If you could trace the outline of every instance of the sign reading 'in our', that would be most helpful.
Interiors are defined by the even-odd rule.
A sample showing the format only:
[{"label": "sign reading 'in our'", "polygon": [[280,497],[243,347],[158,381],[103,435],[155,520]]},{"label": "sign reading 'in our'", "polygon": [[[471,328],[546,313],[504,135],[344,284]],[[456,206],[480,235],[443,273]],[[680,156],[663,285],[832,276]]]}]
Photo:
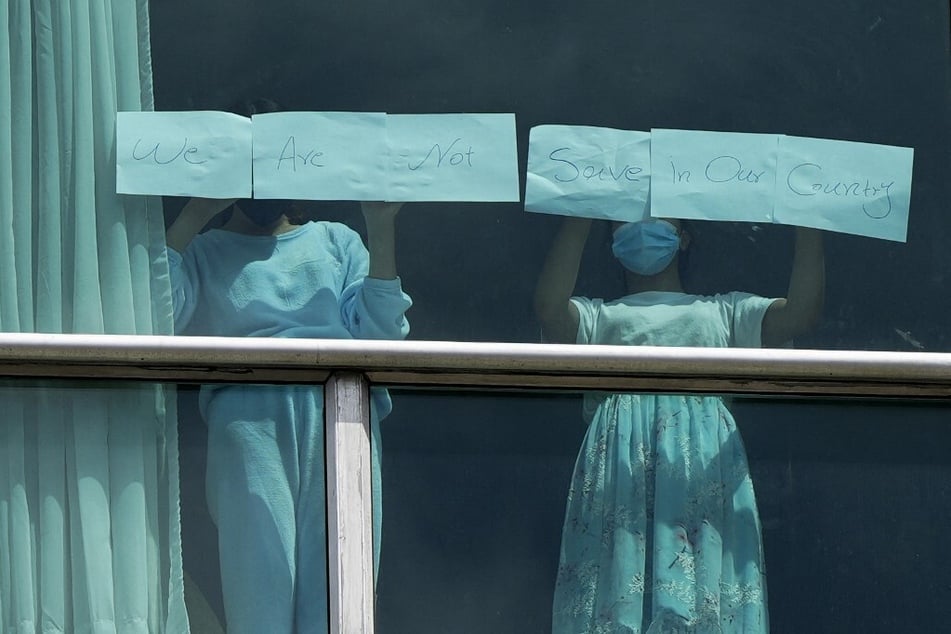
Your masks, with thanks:
[{"label": "sign reading 'in our'", "polygon": [[646,217],[650,182],[650,133],[588,126],[543,125],[531,128],[526,182],[525,207],[528,211],[628,221],[635,221]]},{"label": "sign reading 'in our'", "polygon": [[119,112],[117,118],[117,193],[198,196],[213,198],[230,198],[251,197],[251,119],[223,112],[196,111],[192,112]]},{"label": "sign reading 'in our'", "polygon": [[672,130],[652,130],[652,176],[651,215],[658,217],[697,218],[715,220],[771,222],[804,226],[898,241],[906,240],[912,180],[913,149],[835,140],[771,135]]},{"label": "sign reading 'in our'", "polygon": [[715,220],[726,219],[740,221],[771,222],[776,182],[777,135],[655,129],[651,135],[651,156],[653,170],[651,212],[652,216]]}]

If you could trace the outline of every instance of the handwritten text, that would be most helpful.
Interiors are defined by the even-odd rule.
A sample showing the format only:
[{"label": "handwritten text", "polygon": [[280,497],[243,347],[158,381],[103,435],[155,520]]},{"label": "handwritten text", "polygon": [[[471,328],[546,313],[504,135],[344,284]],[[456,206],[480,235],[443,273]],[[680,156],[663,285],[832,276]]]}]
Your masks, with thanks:
[{"label": "handwritten text", "polygon": [[821,165],[814,163],[802,163],[791,169],[786,179],[787,187],[795,194],[801,196],[827,195],[837,197],[851,197],[863,199],[862,210],[869,217],[875,219],[885,219],[892,211],[892,204],[890,192],[896,181],[874,185],[868,178],[863,183],[858,181],[847,181],[823,178]]},{"label": "handwritten text", "polygon": [[563,163],[566,167],[565,175],[554,174],[553,178],[560,182],[572,182],[582,177],[588,181],[595,179],[599,181],[611,181],[618,182],[622,179],[632,182],[639,182],[643,168],[628,164],[618,169],[608,166],[584,164],[579,168],[578,163],[564,158],[559,158],[554,155],[570,150],[567,146],[553,150],[548,157],[552,161]]},{"label": "handwritten text", "polygon": [[140,153],[141,138],[137,140],[132,150],[132,158],[137,161],[145,161],[150,159],[159,165],[168,165],[180,159],[185,162],[194,165],[198,165],[206,163],[208,159],[200,160],[192,156],[199,152],[198,148],[193,145],[189,145],[187,136],[185,137],[181,147],[175,152],[170,154],[164,158],[159,158],[161,142],[155,143],[153,147],[144,153]]},{"label": "handwritten text", "polygon": [[279,172],[283,166],[285,162],[289,161],[291,169],[296,172],[300,163],[301,168],[310,167],[320,168],[325,166],[317,161],[324,153],[311,149],[304,153],[299,153],[297,149],[297,144],[294,136],[289,136],[283,148],[279,158],[277,168]]},{"label": "handwritten text", "polygon": [[472,158],[474,151],[471,145],[464,151],[460,149],[453,151],[457,143],[461,141],[463,137],[457,137],[449,145],[444,151],[439,143],[434,144],[424,158],[417,165],[408,164],[408,168],[412,171],[416,171],[428,164],[432,165],[431,158],[435,157],[435,167],[439,168],[445,165],[452,166],[464,166],[473,167]]}]

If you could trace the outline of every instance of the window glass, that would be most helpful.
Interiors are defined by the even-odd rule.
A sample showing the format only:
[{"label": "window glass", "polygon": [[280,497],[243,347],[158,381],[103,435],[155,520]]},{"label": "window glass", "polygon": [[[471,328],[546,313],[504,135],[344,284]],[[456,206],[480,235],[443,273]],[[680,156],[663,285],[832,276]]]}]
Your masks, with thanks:
[{"label": "window glass", "polygon": [[[755,621],[767,612],[770,632],[934,631],[948,618],[948,589],[941,583],[950,552],[937,527],[945,523],[951,468],[943,449],[948,439],[946,403],[746,398],[725,399],[736,422],[736,433],[715,398],[619,395],[595,401],[571,394],[470,394],[395,390],[393,414],[383,422],[383,542],[377,602],[377,632],[513,632],[642,631],[636,616],[645,604],[676,618],[707,619],[718,605],[723,631],[767,631]],[[582,411],[597,401],[601,409],[586,427]],[[643,572],[644,551],[665,558]]]},{"label": "window glass", "polygon": [[[0,428],[0,528],[8,537],[0,542],[0,604],[8,621],[31,633],[29,613],[38,604],[67,631],[88,630],[90,621],[115,623],[118,631],[134,619],[149,623],[158,632],[166,620],[187,618],[194,633],[328,630],[323,387],[295,385],[186,385],[178,386],[100,381],[42,382],[10,379],[0,382],[0,400],[4,413]],[[96,596],[108,597],[103,606],[64,608],[63,592],[74,593],[76,607]],[[150,595],[171,606],[172,615],[148,612]],[[48,555],[40,568],[32,553],[70,553],[61,560]],[[379,396],[380,408],[389,403]]]},{"label": "window glass", "polygon": [[[328,621],[323,386],[275,385],[218,385],[201,387],[179,386],[181,453],[183,557],[187,583],[185,594],[193,631],[267,631],[326,630]],[[203,630],[195,620],[213,629]]]},{"label": "window glass", "polygon": [[[616,0],[593,8],[576,3],[402,2],[398,13],[382,5],[296,0],[273,5],[217,1],[209,3],[154,2],[150,12],[156,108],[162,110],[230,109],[240,99],[268,97],[288,110],[423,113],[514,112],[523,193],[530,128],[544,124],[572,124],[648,131],[652,128],[767,133],[914,148],[914,170],[907,243],[825,231],[825,305],[819,320],[795,338],[797,347],[940,351],[947,349],[942,317],[946,312],[947,228],[943,212],[951,192],[947,179],[951,141],[947,3],[939,1],[838,3],[831,7],[817,0],[786,6],[738,2],[704,5]],[[544,259],[562,220],[524,211],[522,203],[408,203],[397,217],[397,270],[413,303],[407,314],[413,339],[540,341],[540,327],[532,301]],[[682,280],[686,292],[704,294],[741,290],[770,298],[787,296],[793,256],[794,230],[764,222],[694,222]],[[621,269],[611,255],[611,228],[602,220],[591,229],[574,294],[611,300],[628,292]],[[367,238],[356,202],[299,202],[303,217],[342,221]],[[185,201],[168,198],[165,209],[170,223]]]}]

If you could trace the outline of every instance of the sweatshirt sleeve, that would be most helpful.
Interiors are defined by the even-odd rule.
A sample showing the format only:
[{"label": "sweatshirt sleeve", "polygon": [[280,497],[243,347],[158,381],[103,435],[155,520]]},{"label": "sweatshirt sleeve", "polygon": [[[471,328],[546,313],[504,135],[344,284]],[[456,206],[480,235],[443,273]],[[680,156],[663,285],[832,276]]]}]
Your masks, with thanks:
[{"label": "sweatshirt sleeve", "polygon": [[762,297],[748,293],[738,292],[729,293],[729,301],[732,308],[731,341],[731,347],[758,348],[762,346],[762,320],[768,308],[777,299]]},{"label": "sweatshirt sleeve", "polygon": [[366,277],[347,288],[344,293],[344,319],[348,329],[355,338],[370,339],[405,339],[409,332],[409,324],[404,314],[412,304],[410,297],[402,290],[400,278],[389,280]]},{"label": "sweatshirt sleeve", "polygon": [[179,334],[184,330],[194,313],[196,305],[196,299],[198,292],[198,280],[193,262],[189,263],[183,255],[167,246],[168,260],[172,296],[175,333]]},{"label": "sweatshirt sleeve", "polygon": [[597,328],[600,311],[604,301],[598,298],[594,299],[590,299],[586,297],[576,296],[569,299],[577,307],[579,315],[579,325],[578,332],[576,336],[575,344],[592,344],[599,343],[598,338],[599,334]]},{"label": "sweatshirt sleeve", "polygon": [[356,339],[404,339],[409,333],[409,324],[404,314],[412,304],[410,297],[402,290],[400,277],[390,280],[367,277],[369,266],[369,254],[359,235],[348,229],[346,238],[338,243],[346,251],[344,261],[348,262],[345,272],[344,287],[341,297],[341,315],[348,331]]}]

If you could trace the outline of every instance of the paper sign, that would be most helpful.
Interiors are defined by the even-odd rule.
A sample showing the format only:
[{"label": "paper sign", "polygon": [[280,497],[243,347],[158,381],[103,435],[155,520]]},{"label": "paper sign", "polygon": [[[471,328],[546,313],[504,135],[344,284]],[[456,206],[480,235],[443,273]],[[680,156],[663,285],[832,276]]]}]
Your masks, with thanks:
[{"label": "paper sign", "polygon": [[525,209],[529,211],[635,222],[647,216],[647,204],[650,185],[650,133],[585,126],[545,125],[531,128],[525,198]]},{"label": "paper sign", "polygon": [[251,196],[251,120],[234,114],[221,112],[192,111],[188,112],[118,112],[117,117],[117,155],[116,172],[118,193],[133,194],[196,196],[211,198],[246,198]]},{"label": "paper sign", "polygon": [[448,201],[499,202],[520,200],[514,114],[429,114],[425,115],[388,115],[387,120],[387,134],[390,154],[387,201]]},{"label": "paper sign", "polygon": [[254,197],[318,200],[384,200],[386,192],[387,147],[386,142],[386,115],[381,113],[318,112],[263,113],[253,117],[253,147]]},{"label": "paper sign", "polygon": [[654,129],[651,141],[651,163],[653,176],[651,186],[651,215],[657,217],[764,222],[772,222],[779,135],[742,133]]},{"label": "paper sign", "polygon": [[775,222],[805,226],[903,242],[906,238],[912,181],[913,149],[843,141],[794,137],[784,137],[780,143]]}]

